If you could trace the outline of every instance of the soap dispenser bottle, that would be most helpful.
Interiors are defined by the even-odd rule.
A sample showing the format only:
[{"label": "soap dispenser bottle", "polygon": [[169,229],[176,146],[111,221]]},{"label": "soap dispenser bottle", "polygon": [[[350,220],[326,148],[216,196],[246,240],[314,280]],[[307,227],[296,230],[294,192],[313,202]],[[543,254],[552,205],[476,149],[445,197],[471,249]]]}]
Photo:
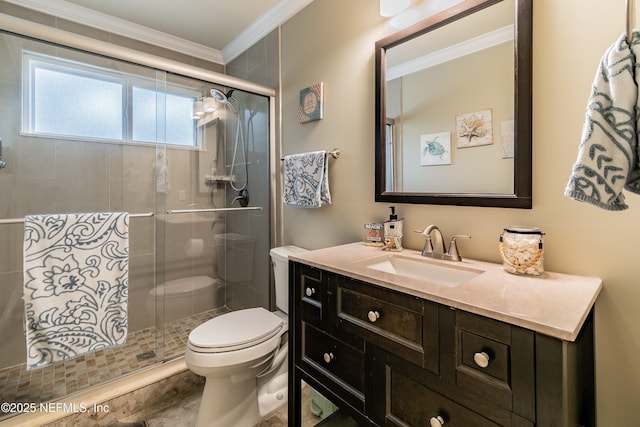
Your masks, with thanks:
[{"label": "soap dispenser bottle", "polygon": [[398,252],[403,250],[402,244],[403,228],[403,220],[398,218],[395,212],[395,207],[391,205],[391,213],[388,221],[384,222],[384,245],[383,250],[392,251],[396,251]]}]

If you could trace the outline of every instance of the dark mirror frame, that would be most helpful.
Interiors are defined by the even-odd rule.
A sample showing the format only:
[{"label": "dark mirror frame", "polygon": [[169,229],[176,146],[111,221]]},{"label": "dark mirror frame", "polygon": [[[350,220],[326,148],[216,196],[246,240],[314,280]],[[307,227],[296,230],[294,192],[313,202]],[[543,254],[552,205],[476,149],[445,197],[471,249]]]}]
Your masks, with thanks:
[{"label": "dark mirror frame", "polygon": [[515,0],[515,21],[514,112],[514,194],[474,193],[449,193],[391,192],[385,191],[385,170],[386,80],[386,51],[391,48],[495,4],[503,0],[467,0],[463,2],[376,42],[375,47],[375,62],[376,70],[375,95],[375,202],[382,202],[471,206],[517,208],[532,209],[532,13],[532,0]]}]

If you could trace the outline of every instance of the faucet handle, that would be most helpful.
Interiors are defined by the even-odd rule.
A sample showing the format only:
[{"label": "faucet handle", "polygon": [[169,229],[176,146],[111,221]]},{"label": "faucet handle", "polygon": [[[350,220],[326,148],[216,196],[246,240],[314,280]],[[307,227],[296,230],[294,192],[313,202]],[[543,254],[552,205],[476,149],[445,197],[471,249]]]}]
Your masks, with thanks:
[{"label": "faucet handle", "polygon": [[471,236],[465,235],[456,235],[452,236],[448,252],[447,251],[447,256],[450,260],[457,261],[461,261],[462,259],[457,247],[457,242],[456,244],[457,239],[471,239]]},{"label": "faucet handle", "polygon": [[422,256],[429,256],[434,253],[433,252],[434,250],[433,246],[432,239],[429,233],[426,233],[427,228],[424,229],[426,230],[414,230],[415,233],[422,234],[426,239],[422,252]]},{"label": "faucet handle", "polygon": [[428,235],[430,234],[426,233],[428,229],[428,227],[424,228],[426,229],[420,230],[414,230],[414,233],[416,233],[424,235],[426,237],[430,236]]}]

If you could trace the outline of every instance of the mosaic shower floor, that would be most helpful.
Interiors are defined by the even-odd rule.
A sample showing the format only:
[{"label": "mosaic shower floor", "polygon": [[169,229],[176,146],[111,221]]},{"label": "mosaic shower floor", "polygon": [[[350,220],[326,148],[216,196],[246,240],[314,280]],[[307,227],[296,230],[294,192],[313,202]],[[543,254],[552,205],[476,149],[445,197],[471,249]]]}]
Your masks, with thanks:
[{"label": "mosaic shower floor", "polygon": [[183,354],[186,347],[189,333],[198,325],[218,315],[230,311],[226,308],[219,308],[181,319],[166,325],[164,337],[160,335],[156,326],[130,333],[125,345],[118,348],[102,350],[64,363],[32,371],[26,371],[26,364],[22,364],[0,370],[0,402],[33,402],[38,403],[54,400],[69,394],[133,372],[141,368],[153,365],[158,357],[167,360]]}]

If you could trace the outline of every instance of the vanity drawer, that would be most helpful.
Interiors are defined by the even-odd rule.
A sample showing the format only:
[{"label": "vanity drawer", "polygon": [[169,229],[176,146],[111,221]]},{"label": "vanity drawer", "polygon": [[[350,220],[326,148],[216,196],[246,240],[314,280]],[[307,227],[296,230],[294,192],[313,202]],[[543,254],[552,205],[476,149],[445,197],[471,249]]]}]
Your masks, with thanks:
[{"label": "vanity drawer", "polygon": [[374,344],[390,352],[398,355],[437,374],[439,367],[438,336],[438,305],[408,295],[366,284],[346,278],[339,278],[337,290],[337,326]]},{"label": "vanity drawer", "polygon": [[[315,377],[346,400],[362,409],[364,402],[365,372],[364,346],[357,348],[319,330],[310,325],[304,324],[304,339],[302,347],[302,359],[303,365],[319,373],[321,377]],[[361,340],[356,339],[356,344]],[[341,391],[336,390],[336,385]]]},{"label": "vanity drawer", "polygon": [[535,419],[535,399],[534,337],[533,332],[501,322],[457,310],[455,318],[456,348],[456,382],[459,387],[468,392],[474,393],[502,407],[515,412],[531,420]]},{"label": "vanity drawer", "polygon": [[419,426],[438,425],[437,422],[430,423],[432,419],[440,417],[440,422],[447,427],[499,427],[499,425],[462,405],[457,403],[404,375],[391,369],[388,375],[388,387],[386,425],[397,426]]},{"label": "vanity drawer", "polygon": [[319,269],[302,264],[296,264],[296,285],[300,296],[302,320],[306,322],[317,324],[323,320],[325,316],[324,311],[324,302],[326,291],[326,273]]}]

